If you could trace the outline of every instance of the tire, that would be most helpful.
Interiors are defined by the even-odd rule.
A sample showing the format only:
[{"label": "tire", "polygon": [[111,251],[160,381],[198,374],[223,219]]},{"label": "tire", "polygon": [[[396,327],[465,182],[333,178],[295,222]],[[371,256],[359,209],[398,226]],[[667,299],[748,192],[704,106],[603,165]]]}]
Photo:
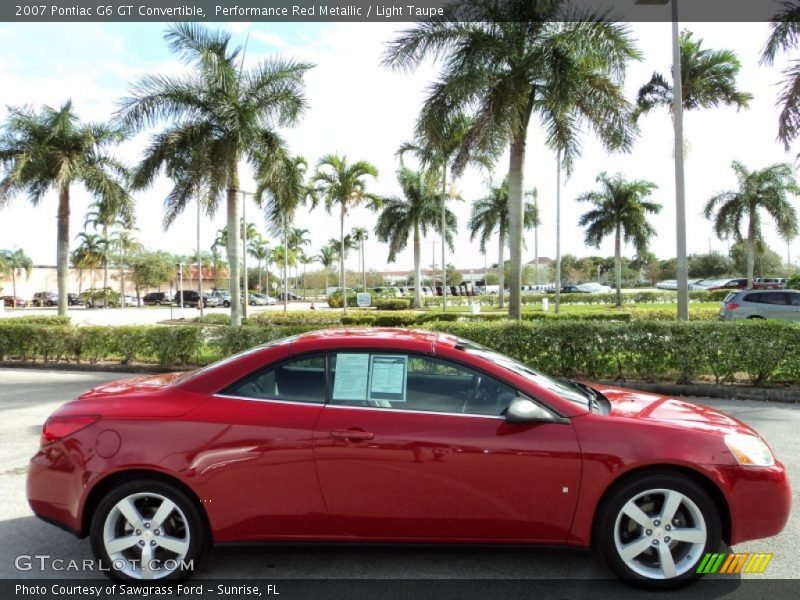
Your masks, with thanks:
[{"label": "tire", "polygon": [[232,305],[231,304],[229,301],[224,301],[223,303],[223,307],[228,308]]},{"label": "tire", "polygon": [[[594,533],[595,543],[608,566],[617,576],[636,587],[663,590],[676,589],[689,584],[701,576],[695,570],[706,553],[717,551],[721,543],[721,520],[716,506],[706,491],[694,481],[678,474],[665,472],[646,475],[623,483],[608,494],[598,510]],[[662,522],[664,508],[673,515]],[[686,539],[676,542],[677,535]],[[620,554],[627,549],[628,557]]]},{"label": "tire", "polygon": [[[173,485],[155,479],[141,479],[122,484],[111,491],[102,499],[92,517],[90,532],[93,553],[111,578],[123,581],[142,583],[185,580],[198,568],[207,550],[209,537],[204,521],[197,506],[184,492]],[[155,523],[154,519],[160,519],[158,512],[165,502],[171,503],[161,523]],[[147,549],[151,559],[141,557]],[[144,569],[147,564],[153,569]],[[116,547],[109,545],[116,541]]]}]

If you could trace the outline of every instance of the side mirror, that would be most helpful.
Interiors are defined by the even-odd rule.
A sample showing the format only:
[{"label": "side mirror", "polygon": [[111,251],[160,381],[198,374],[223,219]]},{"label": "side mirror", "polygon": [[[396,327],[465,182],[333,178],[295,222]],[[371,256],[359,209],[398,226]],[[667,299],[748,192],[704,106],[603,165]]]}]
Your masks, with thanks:
[{"label": "side mirror", "polygon": [[527,397],[519,395],[512,400],[507,409],[506,414],[506,421],[510,423],[533,423],[537,422],[548,423],[560,423],[564,420]]}]

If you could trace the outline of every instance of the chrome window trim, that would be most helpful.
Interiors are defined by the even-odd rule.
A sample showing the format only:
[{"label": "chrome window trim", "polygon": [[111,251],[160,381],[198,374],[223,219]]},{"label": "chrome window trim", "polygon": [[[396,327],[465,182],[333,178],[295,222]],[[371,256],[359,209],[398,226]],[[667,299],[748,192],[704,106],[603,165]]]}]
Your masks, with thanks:
[{"label": "chrome window trim", "polygon": [[320,402],[314,401],[293,401],[268,398],[259,398],[239,396],[219,393],[215,393],[211,397],[259,402],[266,403],[273,403],[308,406],[318,406],[322,407],[326,404],[324,400]]},{"label": "chrome window trim", "polygon": [[327,403],[326,408],[346,409],[363,410],[378,411],[390,413],[395,412],[425,415],[453,416],[462,417],[491,419],[505,421],[505,417],[492,415],[483,415],[467,413],[459,413],[405,409],[390,407],[375,407],[351,406]]}]

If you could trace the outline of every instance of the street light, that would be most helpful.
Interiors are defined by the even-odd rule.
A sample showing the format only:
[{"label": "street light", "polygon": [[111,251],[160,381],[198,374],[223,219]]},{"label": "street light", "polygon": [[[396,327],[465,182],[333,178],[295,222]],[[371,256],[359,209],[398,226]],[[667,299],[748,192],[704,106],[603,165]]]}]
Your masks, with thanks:
[{"label": "street light", "polygon": [[673,61],[673,115],[675,146],[676,217],[677,247],[677,284],[678,318],[682,320],[688,320],[688,268],[686,244],[686,225],[685,202],[684,168],[683,125],[683,97],[678,15],[678,0],[635,0],[635,4],[642,5],[664,5],[671,2]]}]

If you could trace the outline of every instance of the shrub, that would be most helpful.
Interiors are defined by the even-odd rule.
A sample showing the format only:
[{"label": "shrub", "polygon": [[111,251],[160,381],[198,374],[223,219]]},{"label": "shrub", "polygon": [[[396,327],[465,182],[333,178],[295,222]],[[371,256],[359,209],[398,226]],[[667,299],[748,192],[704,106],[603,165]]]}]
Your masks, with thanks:
[{"label": "shrub", "polygon": [[[330,294],[327,299],[329,307],[334,308],[343,308],[343,295],[342,290],[339,289]],[[353,307],[357,306],[357,299],[356,292],[348,287],[347,289],[347,302],[348,306]]]},{"label": "shrub", "polygon": [[800,290],[800,275],[795,275],[791,277],[787,280],[786,288],[790,289],[796,289]]},{"label": "shrub", "polygon": [[718,289],[714,290],[709,290],[704,293],[707,294],[707,301],[712,302],[722,302],[726,296],[730,293],[735,292],[740,290],[737,289]]},{"label": "shrub", "polygon": [[379,310],[408,310],[411,306],[411,299],[399,298],[383,299],[379,298],[374,300],[372,304]]},{"label": "shrub", "polygon": [[17,324],[58,325],[69,325],[71,321],[70,316],[46,315],[26,315],[28,316],[10,317],[0,322],[0,323]]}]

